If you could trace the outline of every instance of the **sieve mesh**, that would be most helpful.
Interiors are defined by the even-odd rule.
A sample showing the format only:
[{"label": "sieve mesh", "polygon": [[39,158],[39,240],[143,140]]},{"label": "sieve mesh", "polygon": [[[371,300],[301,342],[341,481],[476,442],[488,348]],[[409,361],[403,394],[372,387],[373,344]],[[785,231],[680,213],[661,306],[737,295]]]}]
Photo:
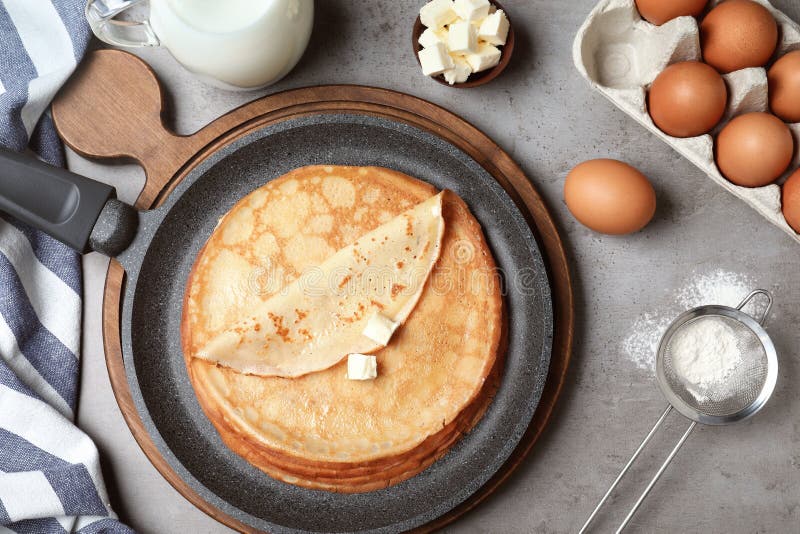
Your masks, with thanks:
[{"label": "sieve mesh", "polygon": [[[768,362],[767,353],[759,338],[747,325],[733,318],[713,314],[698,317],[687,321],[674,330],[664,342],[665,349],[661,355],[665,381],[674,394],[694,410],[709,416],[727,416],[735,414],[750,406],[760,394],[767,380]],[[692,385],[685,377],[681,376],[675,365],[675,353],[677,342],[687,331],[688,325],[695,325],[700,321],[722,321],[733,333],[743,361],[733,368],[719,387],[702,388]]]}]

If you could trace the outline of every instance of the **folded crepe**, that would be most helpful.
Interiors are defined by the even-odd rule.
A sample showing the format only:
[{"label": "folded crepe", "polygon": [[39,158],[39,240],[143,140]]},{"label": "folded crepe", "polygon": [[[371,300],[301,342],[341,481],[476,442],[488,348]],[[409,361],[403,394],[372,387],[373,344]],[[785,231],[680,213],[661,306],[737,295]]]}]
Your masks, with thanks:
[{"label": "folded crepe", "polygon": [[439,256],[444,228],[442,209],[443,193],[439,193],[362,236],[354,243],[339,250],[319,265],[309,269],[267,301],[258,301],[247,311],[248,315],[214,338],[198,352],[197,356],[243,373],[265,376],[296,377],[331,367],[351,353],[372,353],[386,344],[364,334],[366,326],[376,315],[394,325],[404,323],[418,301],[430,273]]}]

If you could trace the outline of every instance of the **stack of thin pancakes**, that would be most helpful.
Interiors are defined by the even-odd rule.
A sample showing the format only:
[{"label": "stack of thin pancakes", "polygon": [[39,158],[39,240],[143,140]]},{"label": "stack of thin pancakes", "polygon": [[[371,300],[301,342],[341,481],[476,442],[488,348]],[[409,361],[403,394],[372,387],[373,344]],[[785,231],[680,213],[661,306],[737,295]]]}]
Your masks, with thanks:
[{"label": "stack of thin pancakes", "polygon": [[498,386],[505,338],[505,324],[500,283],[495,264],[480,227],[464,202],[450,191],[445,192],[441,209],[445,226],[440,253],[415,307],[384,348],[377,350],[378,376],[375,380],[347,380],[345,359],[328,368],[295,377],[251,375],[198,355],[206,345],[294,281],[364,235],[438,193],[431,185],[395,171],[380,168],[316,166],[300,168],[272,181],[240,200],[223,219],[197,257],[187,284],[182,317],[182,345],[189,376],[202,407],[229,448],[274,478],[305,487],[343,492],[364,492],[394,484],[421,472],[443,454],[481,418]]}]

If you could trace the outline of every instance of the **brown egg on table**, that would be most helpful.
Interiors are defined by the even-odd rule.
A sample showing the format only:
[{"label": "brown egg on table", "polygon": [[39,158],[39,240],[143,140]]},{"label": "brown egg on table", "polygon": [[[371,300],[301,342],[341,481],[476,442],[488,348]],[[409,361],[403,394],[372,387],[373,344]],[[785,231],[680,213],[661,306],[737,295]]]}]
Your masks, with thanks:
[{"label": "brown egg on table", "polygon": [[675,18],[682,16],[699,16],[707,4],[709,0],[635,0],[636,7],[643,18],[654,25],[661,25]]},{"label": "brown egg on table", "polygon": [[726,73],[745,68],[763,66],[769,61],[777,46],[778,34],[778,27],[774,18],[767,8],[751,0],[726,0],[713,9],[705,16],[700,25],[701,47],[704,61],[722,73]]},{"label": "brown egg on table", "polygon": [[684,138],[702,135],[712,130],[721,119],[726,109],[728,94],[726,85],[720,74],[712,67],[704,63],[696,61],[687,61],[670,65],[657,76],[648,92],[648,110],[653,121],[659,129],[671,136]]},{"label": "brown egg on table", "polygon": [[760,112],[754,112],[735,117],[719,133],[716,140],[716,160],[718,168],[725,178],[735,184],[746,187],[759,187],[772,183],[784,173],[791,163],[794,151],[794,142],[791,132],[786,124],[772,114]]},{"label": "brown egg on table", "polygon": [[771,111],[777,116],[787,122],[796,123],[800,122],[800,50],[796,50],[786,54],[778,59],[768,71],[769,101]]},{"label": "brown egg on table", "polygon": [[784,217],[788,223],[796,232],[800,234],[800,169],[798,169],[787,179],[782,188],[782,210]]},{"label": "brown egg on table", "polygon": [[566,178],[564,188],[564,198],[569,210],[581,224],[597,232],[615,235],[627,234],[635,232],[646,226],[655,213],[656,203],[655,191],[646,177],[635,168],[623,162],[611,159],[595,159],[581,163],[571,170]]}]

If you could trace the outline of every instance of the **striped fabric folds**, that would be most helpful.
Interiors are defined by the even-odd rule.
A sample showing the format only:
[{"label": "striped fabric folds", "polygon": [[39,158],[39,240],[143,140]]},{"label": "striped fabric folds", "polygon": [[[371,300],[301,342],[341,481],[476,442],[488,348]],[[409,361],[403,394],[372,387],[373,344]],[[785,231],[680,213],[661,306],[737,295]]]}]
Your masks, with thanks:
[{"label": "striped fabric folds", "polygon": [[[74,425],[78,388],[82,281],[80,257],[64,245],[10,217],[0,214],[0,531],[43,534],[68,532],[91,533],[127,533],[133,531],[119,522],[109,506],[96,448],[91,439]],[[56,92],[71,74],[85,51],[91,34],[83,14],[84,0],[0,0],[0,145],[20,151],[30,149],[51,164],[64,166],[63,150],[46,109]]]}]

